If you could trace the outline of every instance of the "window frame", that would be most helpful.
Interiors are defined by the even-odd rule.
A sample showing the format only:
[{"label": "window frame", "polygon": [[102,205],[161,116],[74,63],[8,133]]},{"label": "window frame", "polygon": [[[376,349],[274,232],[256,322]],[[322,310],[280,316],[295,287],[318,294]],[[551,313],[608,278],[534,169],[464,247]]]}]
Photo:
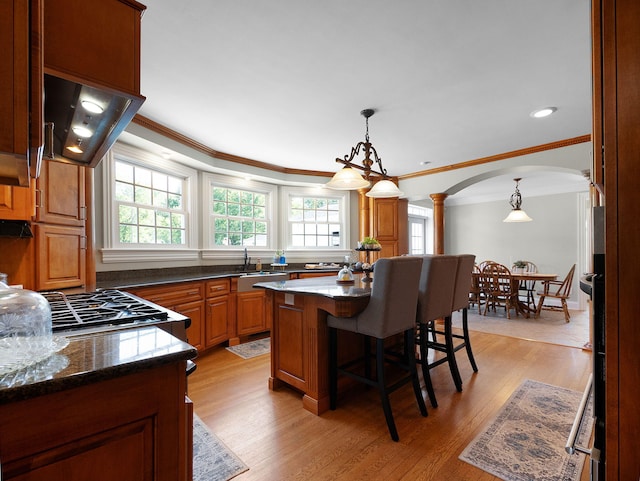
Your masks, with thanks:
[{"label": "window frame", "polygon": [[[197,260],[199,256],[197,219],[198,215],[198,171],[182,164],[158,157],[148,152],[123,144],[116,143],[104,158],[103,165],[104,213],[105,224],[104,231],[104,246],[102,252],[102,263],[126,262],[163,261],[174,261]],[[186,227],[185,231],[186,243],[181,245],[169,244],[125,244],[120,242],[119,235],[119,220],[116,207],[117,203],[115,193],[115,165],[118,160],[154,171],[184,179],[183,197]]]},{"label": "window frame", "polygon": [[[351,207],[350,203],[351,191],[331,190],[320,187],[280,186],[280,196],[282,208],[281,217],[281,237],[287,260],[293,259],[300,260],[309,258],[309,254],[313,252],[312,258],[318,259],[333,258],[350,254],[352,249],[351,244],[350,219]],[[294,196],[321,198],[331,198],[340,200],[340,216],[341,242],[338,247],[295,247],[291,246],[292,232],[292,226],[289,220],[290,198]]]},{"label": "window frame", "polygon": [[[265,213],[268,225],[268,237],[266,246],[246,246],[248,252],[255,258],[260,257],[263,264],[267,264],[274,251],[278,249],[278,228],[279,220],[277,215],[279,202],[277,185],[255,180],[207,172],[203,172],[201,189],[203,206],[201,219],[202,233],[202,259],[237,259],[240,253],[244,251],[245,246],[218,246],[213,243],[213,217],[210,213],[210,204],[214,187],[243,190],[266,195]],[[251,260],[255,264],[255,259]]]}]

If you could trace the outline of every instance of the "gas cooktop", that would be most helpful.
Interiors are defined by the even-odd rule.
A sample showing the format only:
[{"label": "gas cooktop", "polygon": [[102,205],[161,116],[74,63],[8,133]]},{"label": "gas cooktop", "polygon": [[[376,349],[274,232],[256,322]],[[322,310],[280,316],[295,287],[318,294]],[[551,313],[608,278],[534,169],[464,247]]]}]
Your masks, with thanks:
[{"label": "gas cooktop", "polygon": [[59,292],[48,292],[42,293],[49,303],[52,311],[52,331],[58,331],[85,328],[104,325],[117,325],[147,321],[165,321],[168,317],[168,313],[151,304],[122,291],[110,289],[86,293],[70,294]]}]

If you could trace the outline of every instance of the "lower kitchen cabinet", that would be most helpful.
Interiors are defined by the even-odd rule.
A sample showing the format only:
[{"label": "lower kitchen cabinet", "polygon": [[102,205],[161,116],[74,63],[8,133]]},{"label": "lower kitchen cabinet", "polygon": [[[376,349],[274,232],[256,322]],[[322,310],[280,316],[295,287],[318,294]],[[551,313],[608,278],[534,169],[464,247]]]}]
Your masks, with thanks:
[{"label": "lower kitchen cabinet", "polygon": [[205,348],[212,347],[228,340],[230,336],[229,321],[232,311],[232,304],[231,293],[207,299],[205,303],[206,310],[205,319]]},{"label": "lower kitchen cabinet", "polygon": [[185,402],[185,362],[176,362],[124,376],[11,403],[0,405],[0,453],[2,457],[2,480],[7,481],[102,481],[125,480],[169,481],[185,480],[190,470],[188,428],[186,424],[189,412]]},{"label": "lower kitchen cabinet", "polygon": [[266,331],[270,328],[267,324],[267,320],[265,304],[266,297],[264,289],[256,289],[255,292],[240,292],[236,294],[237,310],[236,322],[237,336],[245,336]]},{"label": "lower kitchen cabinet", "polygon": [[193,302],[175,305],[172,310],[189,318],[191,322],[189,327],[187,330],[187,341],[199,351],[204,350],[205,328],[205,318],[204,301],[196,301]]}]

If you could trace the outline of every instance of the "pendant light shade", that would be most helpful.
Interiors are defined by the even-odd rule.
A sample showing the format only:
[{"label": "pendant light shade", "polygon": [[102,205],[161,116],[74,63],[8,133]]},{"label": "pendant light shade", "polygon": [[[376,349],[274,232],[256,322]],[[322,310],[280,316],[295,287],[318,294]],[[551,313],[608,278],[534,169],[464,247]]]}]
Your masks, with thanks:
[{"label": "pendant light shade", "polygon": [[[365,142],[360,142],[351,149],[351,153],[343,158],[336,158],[336,162],[342,163],[346,166],[335,174],[329,182],[325,184],[328,188],[340,190],[356,190],[369,187],[371,181],[377,176],[381,178],[366,195],[370,197],[377,198],[397,197],[403,195],[396,185],[388,179],[387,171],[382,166],[382,162],[369,139],[368,120],[375,112],[373,109],[367,109],[360,111],[366,120],[366,127]],[[362,151],[365,157],[362,161],[362,165],[352,162]],[[374,170],[373,165],[377,166],[378,170]],[[358,171],[363,171],[364,175],[361,175]]]},{"label": "pendant light shade", "polygon": [[399,190],[397,186],[393,182],[389,180],[379,180],[366,194],[367,197],[378,198],[388,198],[399,197],[403,195],[403,192]]},{"label": "pendant light shade", "polygon": [[502,222],[529,222],[534,220],[528,216],[525,211],[521,209],[522,201],[521,195],[518,188],[519,182],[522,178],[515,178],[516,185],[515,192],[511,195],[509,203],[512,206],[512,210],[509,214]]},{"label": "pendant light shade", "polygon": [[345,167],[336,173],[326,185],[329,188],[339,190],[354,190],[368,187],[371,183],[366,180],[353,168],[345,166]]}]

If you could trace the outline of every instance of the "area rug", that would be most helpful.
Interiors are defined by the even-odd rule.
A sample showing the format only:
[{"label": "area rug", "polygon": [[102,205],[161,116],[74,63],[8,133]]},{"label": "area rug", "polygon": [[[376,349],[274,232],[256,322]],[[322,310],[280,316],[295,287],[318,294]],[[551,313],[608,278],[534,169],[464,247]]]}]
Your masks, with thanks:
[{"label": "area rug", "polygon": [[[544,342],[583,349],[590,339],[589,326],[589,311],[570,310],[571,318],[569,323],[565,322],[563,313],[561,312],[543,310],[539,318],[525,318],[521,316],[508,319],[503,309],[496,312],[491,312],[486,316],[478,314],[477,309],[468,309],[468,323],[470,331],[476,331],[502,335],[510,337]],[[461,328],[462,312],[455,312],[452,318],[453,327]]]},{"label": "area rug", "polygon": [[193,481],[226,481],[233,478],[249,469],[226,445],[211,432],[198,416],[194,412],[193,441]]},{"label": "area rug", "polygon": [[[577,453],[572,455],[566,453],[564,447],[582,396],[579,392],[526,379],[513,394],[501,409],[494,420],[468,445],[460,455],[460,459],[506,481],[549,481],[553,480],[572,481],[579,480],[584,462],[584,454]],[[578,445],[586,446],[592,429],[592,407],[590,403],[578,437]]]},{"label": "area rug", "polygon": [[228,347],[226,349],[235,354],[245,359],[249,359],[255,357],[265,354],[270,353],[270,337],[261,339]]}]

